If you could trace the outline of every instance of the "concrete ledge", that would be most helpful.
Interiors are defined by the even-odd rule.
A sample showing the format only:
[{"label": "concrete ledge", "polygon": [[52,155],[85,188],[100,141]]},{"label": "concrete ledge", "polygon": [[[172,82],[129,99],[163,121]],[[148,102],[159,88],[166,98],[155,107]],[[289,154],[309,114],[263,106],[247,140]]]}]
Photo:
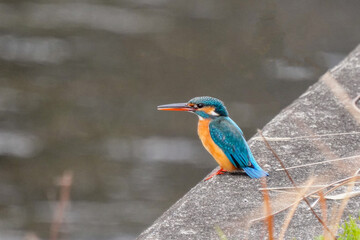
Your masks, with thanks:
[{"label": "concrete ledge", "polygon": [[[360,46],[358,46],[345,60],[322,76],[320,80],[312,86],[301,96],[266,125],[263,130],[264,135],[287,167],[295,167],[288,170],[298,185],[305,185],[309,178],[315,178],[312,189],[351,176],[360,168],[360,111],[353,102],[360,93]],[[229,239],[262,239],[268,234],[261,221],[251,223],[250,220],[261,217],[263,204],[260,181],[243,175],[226,174],[214,178],[206,182],[201,182],[192,189],[168,210],[150,227],[140,235],[137,239],[220,239],[214,227],[218,225]],[[257,134],[249,142],[255,157],[270,175],[266,180],[269,188],[292,187],[284,171],[277,171],[282,168]],[[312,239],[316,236],[322,234],[322,227],[306,205],[302,202],[298,207],[286,233],[286,239]],[[295,201],[296,192],[287,189],[269,191],[274,212],[290,205]],[[346,216],[350,214],[357,215],[360,209],[360,196],[350,199],[344,214]],[[275,233],[279,235],[287,210],[275,216]],[[334,207],[339,205],[341,201],[327,200],[329,216]],[[315,209],[321,216],[318,204]],[[344,188],[339,190],[338,194],[344,192]],[[359,185],[355,185],[356,190],[359,191]],[[309,199],[311,203],[315,199]]]}]

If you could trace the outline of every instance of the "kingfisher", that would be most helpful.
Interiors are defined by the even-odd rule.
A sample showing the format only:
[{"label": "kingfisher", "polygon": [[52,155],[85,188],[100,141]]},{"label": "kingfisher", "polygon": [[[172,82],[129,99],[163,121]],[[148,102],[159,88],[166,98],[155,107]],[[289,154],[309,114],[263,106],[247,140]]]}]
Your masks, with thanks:
[{"label": "kingfisher", "polygon": [[210,153],[219,165],[221,169],[209,176],[205,181],[210,180],[213,176],[223,174],[227,172],[232,172],[243,169],[248,176],[252,178],[261,178],[269,175],[257,163],[245,139],[242,131],[234,121],[230,118],[227,110],[223,102],[217,98],[206,96],[199,97],[195,97],[186,103],[178,103],[161,105],[156,108],[159,110],[172,111],[184,111],[193,113],[197,115],[199,119],[198,124],[198,134],[201,141],[206,150]]}]

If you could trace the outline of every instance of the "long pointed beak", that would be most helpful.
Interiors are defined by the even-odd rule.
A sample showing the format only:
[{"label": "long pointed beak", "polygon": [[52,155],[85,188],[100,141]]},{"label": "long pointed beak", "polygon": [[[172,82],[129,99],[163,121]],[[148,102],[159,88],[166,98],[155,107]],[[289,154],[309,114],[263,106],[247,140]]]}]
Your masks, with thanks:
[{"label": "long pointed beak", "polygon": [[175,104],[171,104],[161,105],[157,107],[158,110],[169,111],[193,111],[194,109],[194,108],[187,105],[187,103],[173,103]]}]

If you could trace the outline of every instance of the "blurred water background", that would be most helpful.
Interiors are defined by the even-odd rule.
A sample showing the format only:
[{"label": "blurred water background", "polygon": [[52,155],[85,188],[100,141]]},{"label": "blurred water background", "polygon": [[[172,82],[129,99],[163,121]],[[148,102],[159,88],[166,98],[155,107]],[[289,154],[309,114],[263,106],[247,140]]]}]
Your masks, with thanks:
[{"label": "blurred water background", "polygon": [[196,135],[196,117],[190,114],[155,111],[157,105],[175,102],[184,102],[195,96],[210,95],[224,100],[233,118],[249,138],[283,108],[295,99],[324,72],[337,63],[360,42],[360,1],[329,1],[313,0],[297,1],[149,0],[62,0],[44,1],[2,0],[0,4],[0,239],[23,239],[33,233],[41,239],[47,239],[59,190],[56,180],[66,170],[72,170],[75,178],[71,188],[71,201],[60,233],[62,239],[133,239],[179,198],[216,166],[215,162],[202,147]]}]

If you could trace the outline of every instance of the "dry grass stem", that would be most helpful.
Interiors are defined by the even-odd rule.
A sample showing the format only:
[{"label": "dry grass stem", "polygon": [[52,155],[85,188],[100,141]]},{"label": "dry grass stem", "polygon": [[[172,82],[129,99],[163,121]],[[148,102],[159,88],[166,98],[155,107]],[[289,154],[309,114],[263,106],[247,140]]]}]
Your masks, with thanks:
[{"label": "dry grass stem", "polygon": [[[354,187],[357,176],[353,176],[352,180],[348,186],[346,193],[346,196],[341,203],[341,204],[338,209],[337,214],[333,215],[335,216],[332,222],[332,229],[333,229],[335,234],[336,234],[341,218],[350,198],[350,194],[352,191]],[[358,172],[357,170],[356,175]]]},{"label": "dry grass stem", "polygon": [[[333,152],[329,146],[325,142],[320,139],[310,139],[310,141],[309,142],[314,146],[319,149],[319,150],[325,158],[326,159],[336,159],[340,158],[338,155]],[[303,121],[299,120],[294,120],[294,121],[298,127],[305,131],[307,135],[314,135],[314,134],[313,130],[306,125]],[[346,169],[345,167],[345,163],[342,161],[333,161],[338,170],[341,171],[342,169]]]},{"label": "dry grass stem", "polygon": [[[274,221],[272,213],[270,200],[269,193],[267,190],[263,190],[262,193],[263,193],[264,205],[264,212],[267,217],[264,220],[265,224],[266,224],[269,236],[269,240],[273,240],[274,238],[273,233],[274,235]],[[261,184],[263,188],[265,188],[267,187],[266,180],[265,178],[261,178]]]},{"label": "dry grass stem", "polygon": [[[259,190],[295,190],[297,189],[294,187],[270,187],[265,189],[263,188],[259,188]],[[313,185],[308,188],[310,188],[328,187],[330,185]],[[306,186],[298,186],[297,188],[299,189],[303,188],[307,188]]]},{"label": "dry grass stem", "polygon": [[[353,177],[349,177],[344,179],[339,180],[331,184],[330,183],[326,188],[320,189],[322,190],[327,188],[327,187],[334,186],[334,187],[325,192],[324,195],[325,196],[334,191],[338,188],[346,184],[348,184],[352,182],[354,177],[355,179],[356,180],[360,179],[360,176],[353,176]],[[312,204],[312,208],[313,207],[318,203],[319,199]]]},{"label": "dry grass stem", "polygon": [[[319,191],[319,195],[321,210],[323,220],[327,225],[327,209],[326,200],[324,196],[323,191]],[[328,235],[326,230],[324,228],[323,235],[325,240],[329,239],[328,238]]]},{"label": "dry grass stem", "polygon": [[[290,137],[269,137],[265,136],[267,140],[267,141],[271,142],[276,141],[284,141],[299,140],[304,139],[319,138],[336,136],[349,135],[355,135],[360,134],[360,132],[347,132],[343,133],[334,133],[322,134],[306,136]],[[253,140],[263,140],[262,137],[254,137]]]},{"label": "dry grass stem", "polygon": [[285,219],[279,236],[279,240],[280,240],[284,239],[285,235],[285,233],[288,227],[299,204],[310,187],[313,184],[314,180],[315,179],[310,179],[307,185],[306,184],[307,188],[301,188],[303,189],[299,192],[298,193],[298,197],[289,211]]},{"label": "dry grass stem", "polygon": [[[298,191],[297,185],[287,170],[284,164],[277,154],[270,145],[262,134],[263,133],[259,130],[258,130],[260,135],[263,137],[264,142],[269,150],[273,153],[274,157],[278,160],[280,164],[284,169],[286,174],[293,185],[297,190]],[[331,231],[330,230],[323,221],[314,210],[311,206],[310,202],[308,201],[306,197],[303,198],[303,199],[308,206],[309,206],[310,210],[317,219],[330,234],[332,235]],[[335,236],[331,236],[334,238],[335,238]]]},{"label": "dry grass stem", "polygon": [[[346,184],[347,183],[349,183],[353,177],[349,177],[349,178],[342,179],[334,182],[327,185],[324,185],[324,187],[322,187],[305,195],[306,198],[316,194],[318,194],[319,191],[322,191],[328,188],[329,187],[336,185],[336,187],[339,187]],[[272,215],[276,215],[292,207],[295,203],[293,203],[288,206],[281,209],[273,213]],[[265,220],[264,219],[269,216],[266,216],[254,219],[253,218],[250,222],[252,223],[253,222]],[[318,198],[312,205],[313,208],[319,200]],[[360,175],[355,178],[360,179]],[[326,192],[327,194],[330,190],[327,192]],[[290,188],[294,189],[293,187]],[[268,189],[267,187],[266,189]]]},{"label": "dry grass stem", "polygon": [[65,211],[69,203],[70,197],[70,191],[73,179],[73,172],[71,171],[65,171],[59,182],[60,188],[60,198],[55,209],[55,210],[52,223],[50,229],[50,240],[57,240],[60,229],[63,222],[64,216]]},{"label": "dry grass stem", "polygon": [[24,238],[24,240],[40,240],[35,233],[31,232],[28,233],[27,232]]},{"label": "dry grass stem", "polygon": [[326,196],[326,199],[333,200],[342,200],[346,198],[351,198],[357,196],[359,196],[360,195],[360,191],[351,191],[353,192],[348,192],[340,194],[330,196]]},{"label": "dry grass stem", "polygon": [[[283,193],[293,195],[298,195],[298,193],[293,191],[279,190],[275,190],[277,189],[273,190],[270,191],[274,192]],[[262,189],[264,188],[258,190],[264,191],[262,190],[269,190],[267,189]]]},{"label": "dry grass stem", "polygon": [[[355,158],[359,158],[360,158],[360,155],[354,155],[356,156],[351,156],[347,157],[339,158],[332,159],[319,162],[317,162],[306,164],[298,165],[285,168],[287,169],[287,170],[296,168],[305,167],[316,165],[323,164],[331,162],[333,162],[345,160],[352,160],[354,157],[356,161],[357,160],[359,160]],[[274,171],[285,171],[285,169],[277,169]]]},{"label": "dry grass stem", "polygon": [[[321,77],[321,81],[323,81],[328,87],[331,90],[333,94],[339,101],[344,107],[352,116],[357,122],[359,125],[360,123],[360,114],[359,110],[352,99],[350,97],[347,92],[335,78],[328,72]],[[355,102],[356,103],[357,99]]]},{"label": "dry grass stem", "polygon": [[352,104],[355,109],[360,112],[360,110],[358,106],[357,105],[358,102],[360,102],[360,95],[359,95],[354,99]]}]

